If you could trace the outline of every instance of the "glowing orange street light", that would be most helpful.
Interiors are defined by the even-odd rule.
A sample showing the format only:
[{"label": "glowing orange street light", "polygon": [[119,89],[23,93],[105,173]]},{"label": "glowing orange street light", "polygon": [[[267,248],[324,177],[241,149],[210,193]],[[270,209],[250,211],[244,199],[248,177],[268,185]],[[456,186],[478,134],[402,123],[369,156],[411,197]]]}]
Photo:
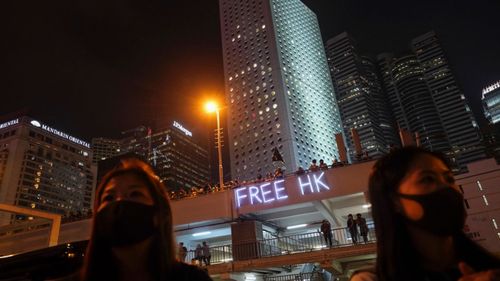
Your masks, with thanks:
[{"label": "glowing orange street light", "polygon": [[218,110],[218,106],[216,102],[212,101],[208,101],[205,105],[205,110],[210,113],[215,112]]},{"label": "glowing orange street light", "polygon": [[223,189],[224,185],[223,174],[222,153],[221,131],[220,124],[220,115],[219,113],[220,109],[217,103],[213,101],[210,101],[205,104],[205,110],[210,113],[214,112],[216,113],[217,121],[217,145],[218,151],[219,173],[219,179],[220,189]]}]

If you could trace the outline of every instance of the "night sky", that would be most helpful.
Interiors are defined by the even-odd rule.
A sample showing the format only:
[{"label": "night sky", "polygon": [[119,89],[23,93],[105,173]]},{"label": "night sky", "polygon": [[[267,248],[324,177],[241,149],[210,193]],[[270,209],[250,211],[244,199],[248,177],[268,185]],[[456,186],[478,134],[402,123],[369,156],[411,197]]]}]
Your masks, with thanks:
[{"label": "night sky", "polygon": [[[0,115],[29,108],[32,116],[54,127],[87,140],[97,136],[118,137],[121,131],[145,124],[156,128],[165,126],[169,120],[176,119],[195,132],[208,136],[208,128],[215,127],[215,119],[202,112],[200,103],[205,97],[217,95],[222,99],[224,86],[218,8],[218,0],[187,1],[131,0],[118,0],[32,1],[20,0],[2,3],[2,14],[0,21],[2,40],[0,47],[2,67]],[[357,40],[361,53],[373,56],[382,52],[407,53],[411,39],[432,29],[438,33],[455,73],[471,104],[476,117],[483,118],[480,106],[481,88],[500,79],[500,24],[497,18],[500,11],[500,1],[409,1],[303,0],[318,16],[324,41],[346,30]]]}]

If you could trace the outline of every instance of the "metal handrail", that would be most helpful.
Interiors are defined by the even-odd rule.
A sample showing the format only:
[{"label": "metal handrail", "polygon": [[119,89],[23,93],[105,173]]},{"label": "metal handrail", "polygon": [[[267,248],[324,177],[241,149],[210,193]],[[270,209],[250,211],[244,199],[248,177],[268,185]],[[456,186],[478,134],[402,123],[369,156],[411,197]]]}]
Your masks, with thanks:
[{"label": "metal handrail", "polygon": [[[265,257],[279,256],[296,253],[315,251],[332,248],[347,247],[355,245],[349,232],[346,227],[340,228],[332,229],[332,246],[327,245],[323,236],[320,232],[305,233],[273,238],[235,244],[228,244],[220,246],[216,246],[210,247],[210,264],[216,264],[239,260],[255,259]],[[201,265],[206,264],[202,257],[195,257],[195,251],[188,251],[185,261]],[[374,226],[371,222],[368,227],[367,243],[372,243],[376,241]],[[364,244],[363,238],[358,234],[358,244]]]},{"label": "metal handrail", "polygon": [[300,280],[319,281],[323,281],[324,279],[321,273],[319,272],[310,272],[308,273],[303,273],[293,274],[274,276],[264,276],[264,281],[295,281]]}]

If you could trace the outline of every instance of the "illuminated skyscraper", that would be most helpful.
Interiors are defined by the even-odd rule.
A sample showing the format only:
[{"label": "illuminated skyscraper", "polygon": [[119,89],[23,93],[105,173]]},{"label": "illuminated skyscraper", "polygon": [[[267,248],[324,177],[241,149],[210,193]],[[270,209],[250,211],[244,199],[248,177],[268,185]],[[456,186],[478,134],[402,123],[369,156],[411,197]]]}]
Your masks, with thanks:
[{"label": "illuminated skyscraper", "polygon": [[344,32],[328,40],[326,44],[326,51],[339,108],[343,123],[344,131],[352,160],[355,156],[355,146],[350,132],[353,128],[358,131],[362,148],[371,157],[378,157],[388,152],[390,145],[399,143],[396,126],[392,118],[392,114],[386,100],[385,94],[382,90],[374,65],[370,59],[359,55],[353,38]]},{"label": "illuminated skyscraper", "polygon": [[440,120],[439,115],[433,101],[431,93],[425,81],[423,69],[415,56],[409,55],[396,59],[390,54],[383,54],[378,57],[386,92],[394,112],[399,127],[409,132],[418,133],[420,146],[430,150],[446,153],[450,153],[450,147],[448,138]]},{"label": "illuminated skyscraper", "polygon": [[275,169],[272,162],[272,149],[276,147],[282,155],[288,172],[296,170],[298,166],[307,167],[312,159],[324,159],[329,162],[338,155],[334,135],[342,131],[340,118],[316,15],[299,0],[220,0],[220,10],[226,94],[228,106],[229,147],[233,177],[241,179],[252,179]]},{"label": "illuminated skyscraper", "polygon": [[385,89],[387,93],[396,119],[400,127],[418,134],[418,138],[421,145],[429,149],[446,153],[455,165],[463,172],[466,168],[466,164],[486,157],[476,122],[468,105],[465,97],[458,85],[435,33],[429,32],[412,40],[411,45],[413,54],[395,59],[391,54],[383,54],[378,57],[378,61],[382,74]]},{"label": "illuminated skyscraper", "polygon": [[425,80],[430,90],[441,121],[450,143],[453,155],[455,156],[458,164],[465,169],[465,164],[480,159],[485,158],[484,148],[481,144],[479,130],[477,124],[467,103],[466,99],[455,78],[436,34],[431,31],[412,40],[411,44],[412,50],[423,68]]}]

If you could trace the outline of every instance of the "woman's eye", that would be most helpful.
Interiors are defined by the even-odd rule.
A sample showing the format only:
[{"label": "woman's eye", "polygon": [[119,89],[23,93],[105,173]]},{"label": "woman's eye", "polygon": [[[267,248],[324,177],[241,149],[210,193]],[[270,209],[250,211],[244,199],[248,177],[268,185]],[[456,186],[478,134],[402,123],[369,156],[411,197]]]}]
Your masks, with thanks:
[{"label": "woman's eye", "polygon": [[433,183],[435,180],[433,176],[425,176],[421,178],[420,182],[425,183]]},{"label": "woman's eye", "polygon": [[143,197],[144,195],[142,192],[138,191],[134,191],[130,193],[130,197]]},{"label": "woman's eye", "polygon": [[113,200],[113,196],[109,194],[107,195],[105,195],[102,199],[102,200],[100,201],[105,202]]},{"label": "woman's eye", "polygon": [[445,179],[448,183],[453,184],[455,183],[455,180],[453,176],[446,176]]}]

